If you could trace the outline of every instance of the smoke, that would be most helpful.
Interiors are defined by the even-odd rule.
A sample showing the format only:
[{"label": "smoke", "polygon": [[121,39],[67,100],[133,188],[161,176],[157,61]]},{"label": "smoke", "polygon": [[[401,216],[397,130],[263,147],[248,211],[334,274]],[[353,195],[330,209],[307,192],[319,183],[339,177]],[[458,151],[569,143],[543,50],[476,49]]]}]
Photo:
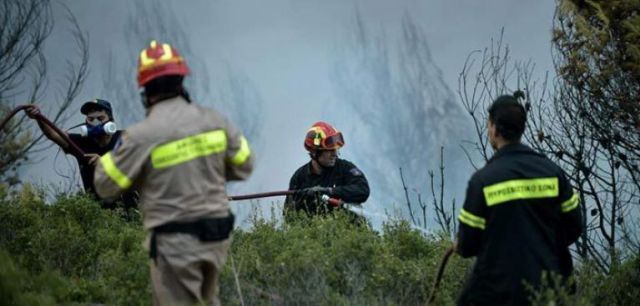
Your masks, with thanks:
[{"label": "smoke", "polygon": [[[511,43],[513,56],[532,59],[542,71],[551,68],[550,33],[554,3],[501,0],[484,1],[462,0],[419,1],[411,0],[351,0],[304,1],[296,0],[262,1],[144,1],[145,5],[168,7],[172,11],[169,15],[156,16],[157,10],[142,9],[127,0],[104,2],[77,1],[68,4],[90,38],[91,73],[76,105],[77,109],[86,100],[101,96],[116,105],[116,117],[139,119],[139,100],[135,93],[135,69],[137,52],[148,44],[150,38],[171,40],[186,47],[183,52],[187,60],[197,66],[189,81],[197,102],[219,108],[233,118],[241,128],[251,132],[258,162],[253,176],[246,182],[234,184],[232,191],[236,194],[287,189],[291,174],[309,160],[302,145],[305,132],[313,122],[324,120],[334,124],[345,134],[347,142],[341,156],[360,166],[370,182],[373,196],[365,205],[369,219],[384,220],[382,211],[401,209],[404,190],[397,190],[394,203],[380,196],[389,179],[399,181],[397,169],[391,162],[383,178],[368,161],[379,152],[364,140],[372,138],[375,132],[364,128],[366,120],[354,114],[341,98],[334,79],[335,64],[348,59],[335,51],[353,43],[350,39],[354,17],[358,11],[368,29],[385,37],[389,45],[401,40],[403,19],[409,16],[426,40],[434,63],[441,70],[442,80],[453,91],[452,100],[456,102],[457,77],[468,53],[486,46],[490,38],[505,28],[505,40]],[[462,202],[465,179],[472,174],[467,161],[451,154],[444,159],[448,174],[457,178],[448,188],[447,198]],[[52,151],[41,155],[41,161],[26,171],[26,179],[56,184],[66,179],[54,173]],[[69,51],[63,37],[47,47],[46,56],[55,58]],[[137,42],[131,35],[137,28],[130,21],[132,14],[148,30]],[[428,167],[423,165],[421,182],[411,187],[426,193],[425,183]],[[243,117],[247,113],[232,114],[241,107],[233,101],[246,97],[241,108],[254,110],[249,117]],[[250,214],[243,203],[231,204],[243,219]],[[439,148],[442,144],[427,140],[422,145],[426,148]],[[271,214],[273,203],[260,207],[265,214]],[[117,94],[117,89],[125,87],[128,94]],[[63,163],[55,165],[58,172],[67,166]],[[513,14],[512,11],[526,11],[528,14]],[[153,28],[158,24],[164,25],[164,30]],[[76,121],[83,120],[78,110]],[[419,154],[423,148],[417,147],[414,154]],[[113,84],[105,87],[105,79]]]}]

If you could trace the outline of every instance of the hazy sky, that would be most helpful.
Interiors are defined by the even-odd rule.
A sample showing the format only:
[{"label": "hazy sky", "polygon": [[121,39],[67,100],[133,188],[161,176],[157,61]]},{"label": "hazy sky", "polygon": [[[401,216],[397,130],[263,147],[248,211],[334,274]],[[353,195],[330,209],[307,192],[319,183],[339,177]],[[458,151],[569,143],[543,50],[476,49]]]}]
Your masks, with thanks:
[{"label": "hazy sky", "polygon": [[[291,173],[309,159],[301,145],[306,129],[314,122],[322,119],[331,122],[344,120],[350,116],[339,109],[326,109],[327,104],[337,98],[329,76],[335,61],[336,51],[348,36],[357,9],[369,28],[393,38],[399,34],[402,16],[409,13],[427,35],[434,60],[443,71],[445,80],[454,92],[457,88],[457,78],[468,54],[489,45],[490,39],[498,36],[504,26],[504,41],[511,45],[513,59],[533,59],[539,73],[552,69],[550,38],[555,1],[497,0],[295,0],[211,0],[206,1],[168,1],[173,10],[170,19],[182,25],[193,51],[210,70],[228,66],[241,71],[253,80],[265,102],[263,135],[264,149],[258,153],[261,161],[249,183],[237,187],[239,193],[286,189]],[[125,21],[131,13],[131,1],[63,1],[75,15],[88,36],[90,45],[90,75],[84,88],[76,102],[77,106],[103,92],[102,70],[109,52],[116,54],[117,60],[136,65],[136,54],[128,51],[132,47],[124,44]],[[55,61],[70,56],[70,38],[61,5],[55,5],[56,27],[47,47],[52,73],[63,73],[64,65]],[[64,179],[52,172],[55,151],[51,151],[34,167],[27,172],[30,180],[56,183]],[[343,156],[357,163],[364,157],[351,155],[347,145],[343,150]],[[375,178],[370,177],[375,201]],[[140,41],[136,50],[146,46],[148,41]],[[106,92],[102,97],[118,104]],[[370,201],[376,210],[381,211],[380,204]],[[121,76],[135,82],[135,75]],[[460,167],[461,171],[471,173],[470,167]],[[42,103],[46,104],[53,96],[47,95]],[[344,129],[345,136],[348,140],[351,132]],[[67,167],[59,158],[59,168]],[[82,118],[79,114],[69,126]],[[463,164],[467,161],[462,160],[451,163]],[[464,195],[456,195],[460,202]]]}]

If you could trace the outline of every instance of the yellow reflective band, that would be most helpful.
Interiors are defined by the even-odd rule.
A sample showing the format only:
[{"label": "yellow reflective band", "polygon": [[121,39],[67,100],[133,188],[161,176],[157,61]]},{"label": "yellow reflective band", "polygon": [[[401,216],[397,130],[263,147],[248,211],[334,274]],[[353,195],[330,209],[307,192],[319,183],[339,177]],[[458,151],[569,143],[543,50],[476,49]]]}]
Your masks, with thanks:
[{"label": "yellow reflective band", "polygon": [[491,206],[515,200],[542,198],[551,198],[559,196],[559,186],[557,177],[550,177],[548,178],[524,179],[512,180],[499,183],[489,186],[483,188],[483,191],[487,206]]},{"label": "yellow reflective band", "polygon": [[132,181],[122,172],[118,169],[113,160],[111,152],[109,152],[102,156],[99,161],[105,172],[121,189],[128,189],[132,185]]},{"label": "yellow reflective band", "polygon": [[231,163],[235,165],[241,165],[245,163],[249,157],[251,153],[248,143],[245,137],[244,136],[240,136],[240,148],[233,158],[231,159]]},{"label": "yellow reflective band", "polygon": [[562,212],[566,213],[578,207],[579,205],[580,200],[578,196],[578,194],[574,193],[572,197],[568,200],[562,203],[561,206]]},{"label": "yellow reflective band", "polygon": [[151,160],[153,168],[158,169],[162,169],[193,160],[197,158],[225,151],[227,147],[227,140],[225,130],[216,130],[191,136],[165,144],[159,146],[153,149],[151,153]]},{"label": "yellow reflective band", "polygon": [[461,211],[458,218],[461,222],[471,227],[476,228],[483,230],[485,229],[486,225],[486,220],[483,218],[472,214],[464,209],[461,209]]}]

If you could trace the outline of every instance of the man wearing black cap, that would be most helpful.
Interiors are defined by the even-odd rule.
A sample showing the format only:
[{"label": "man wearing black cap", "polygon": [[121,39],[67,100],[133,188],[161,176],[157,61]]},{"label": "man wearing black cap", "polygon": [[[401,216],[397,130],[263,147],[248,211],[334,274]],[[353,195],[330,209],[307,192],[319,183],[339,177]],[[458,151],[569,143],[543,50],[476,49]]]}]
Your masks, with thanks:
[{"label": "man wearing black cap", "polygon": [[565,279],[569,277],[573,269],[569,246],[577,240],[583,229],[579,196],[572,188],[563,170],[550,160],[521,143],[520,139],[525,130],[526,110],[517,99],[525,97],[522,92],[497,97],[489,109],[488,131],[489,141],[496,152],[483,168],[476,172],[469,181],[465,201],[459,216],[459,229],[456,250],[463,257],[477,256],[474,268],[458,301],[458,305],[529,305],[527,285],[539,290],[544,271],[554,273]]},{"label": "man wearing black cap", "polygon": [[[113,113],[111,105],[108,101],[100,99],[94,99],[83,104],[81,108],[81,112],[85,116],[85,123],[81,128],[81,134],[69,133],[68,137],[72,141],[85,153],[84,158],[80,158],[76,157],[78,163],[85,192],[92,194],[98,197],[95,191],[94,182],[94,172],[96,163],[101,156],[115,148],[120,140],[121,130],[117,130],[114,122]],[[54,130],[39,121],[37,121],[40,128],[46,137],[58,145],[67,153],[69,153],[70,144]],[[122,200],[126,208],[135,207],[137,201],[135,192],[123,195]],[[36,105],[32,105],[26,112],[32,118],[41,111]],[[115,208],[115,203],[103,201],[102,204],[103,208]]]}]

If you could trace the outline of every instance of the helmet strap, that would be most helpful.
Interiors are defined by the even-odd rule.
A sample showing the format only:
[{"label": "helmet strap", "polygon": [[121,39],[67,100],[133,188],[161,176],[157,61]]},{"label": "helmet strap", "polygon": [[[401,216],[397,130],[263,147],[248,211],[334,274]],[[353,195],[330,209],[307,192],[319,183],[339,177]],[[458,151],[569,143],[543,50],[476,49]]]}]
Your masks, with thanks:
[{"label": "helmet strap", "polygon": [[311,159],[316,161],[317,163],[318,161],[318,159],[320,154],[320,150],[312,150],[314,151],[309,151],[309,155]]},{"label": "helmet strap", "polygon": [[179,85],[181,86],[178,89],[179,95],[183,97],[186,101],[190,103],[192,102],[190,96],[190,95],[186,89],[183,85]]},{"label": "helmet strap", "polygon": [[146,93],[144,89],[140,91],[140,94],[141,102],[145,110],[149,108],[151,105],[149,98]]}]

